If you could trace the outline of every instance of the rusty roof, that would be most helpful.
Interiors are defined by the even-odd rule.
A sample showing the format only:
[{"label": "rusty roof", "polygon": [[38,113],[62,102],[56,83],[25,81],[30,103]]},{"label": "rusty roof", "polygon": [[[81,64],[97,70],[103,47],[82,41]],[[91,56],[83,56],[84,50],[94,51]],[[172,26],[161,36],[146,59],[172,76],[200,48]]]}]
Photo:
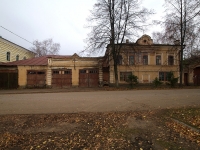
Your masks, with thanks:
[{"label": "rusty roof", "polygon": [[7,66],[47,66],[48,64],[48,58],[66,58],[70,56],[53,55],[47,55],[45,56],[37,57],[24,60],[15,61],[1,64],[0,65]]}]

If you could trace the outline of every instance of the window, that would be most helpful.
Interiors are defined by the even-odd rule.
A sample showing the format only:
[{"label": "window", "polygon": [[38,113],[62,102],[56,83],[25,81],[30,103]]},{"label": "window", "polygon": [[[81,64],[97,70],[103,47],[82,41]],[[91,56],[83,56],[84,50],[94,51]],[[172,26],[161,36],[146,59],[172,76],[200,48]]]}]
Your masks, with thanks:
[{"label": "window", "polygon": [[161,57],[162,56],[158,55],[156,57],[156,65],[161,65]]},{"label": "window", "polygon": [[10,61],[10,52],[7,52],[6,59],[8,61]]},{"label": "window", "polygon": [[129,65],[134,65],[134,56],[132,55],[130,56],[129,57]]},{"label": "window", "polygon": [[148,55],[143,55],[143,65],[148,65]]},{"label": "window", "polygon": [[16,61],[20,60],[19,59],[19,55],[16,56]]},{"label": "window", "polygon": [[120,54],[117,59],[117,63],[118,65],[122,65],[122,56]]},{"label": "window", "polygon": [[26,56],[24,56],[23,60],[26,60]]},{"label": "window", "polygon": [[159,72],[159,80],[162,81],[168,81],[168,76],[169,72]]},{"label": "window", "polygon": [[40,72],[37,72],[37,74],[44,74],[46,73],[42,71],[38,71]]},{"label": "window", "polygon": [[98,73],[98,71],[96,70],[89,70],[89,73]]},{"label": "window", "polygon": [[133,72],[120,72],[120,81],[128,81],[128,76],[133,74],[131,73]]},{"label": "window", "polygon": [[59,71],[54,70],[53,73],[54,74],[59,74]]},{"label": "window", "polygon": [[80,73],[86,73],[86,70],[80,70]]},{"label": "window", "polygon": [[28,71],[28,74],[36,74],[36,72],[34,71]]},{"label": "window", "polygon": [[65,72],[64,70],[64,74],[71,74],[71,71],[70,70],[66,70]]},{"label": "window", "polygon": [[172,56],[168,56],[168,65],[174,65],[174,57]]}]

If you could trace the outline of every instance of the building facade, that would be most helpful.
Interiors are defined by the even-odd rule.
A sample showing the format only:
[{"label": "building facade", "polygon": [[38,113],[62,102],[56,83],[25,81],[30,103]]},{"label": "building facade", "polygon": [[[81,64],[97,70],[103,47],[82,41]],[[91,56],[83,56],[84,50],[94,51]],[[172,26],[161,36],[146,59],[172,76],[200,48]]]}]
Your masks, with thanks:
[{"label": "building facade", "polygon": [[1,37],[0,38],[0,62],[3,63],[1,62],[5,63],[15,61],[27,59],[35,57],[35,53],[16,44]]},{"label": "building facade", "polygon": [[[114,72],[114,63],[111,56],[107,55],[111,52],[111,48],[109,44],[107,47],[106,53],[104,57],[81,57],[76,54],[68,56],[53,56],[45,56],[22,60],[6,63],[0,65],[0,88],[8,88],[19,87],[23,88],[36,87],[45,87],[64,88],[77,86],[80,87],[96,87],[115,83]],[[157,77],[159,80],[164,82],[167,81],[167,74],[172,71],[174,73],[175,77],[179,77],[179,54],[180,46],[179,44],[171,45],[158,44],[154,44],[150,36],[144,35],[134,43],[127,42],[117,46],[122,46],[121,52],[118,58],[118,79],[120,84],[127,84],[127,79],[130,74],[134,74],[138,77],[139,83],[151,83]]]},{"label": "building facade", "polygon": [[[3,64],[0,65],[0,88],[20,87],[21,88],[44,87],[64,88],[71,87],[77,87],[75,86],[84,87],[98,87],[102,80],[102,76],[101,57],[80,57],[76,54],[70,56],[46,56],[38,57],[30,59],[17,61]],[[18,79],[14,84],[13,79]],[[8,78],[11,77],[12,75],[12,78]]]},{"label": "building facade", "polygon": [[[154,44],[153,41],[150,36],[146,35],[143,35],[142,37],[138,39],[136,43],[131,43],[127,40],[126,39],[126,43],[120,44],[121,48],[121,52],[118,59],[118,67],[117,65],[118,71],[118,77],[119,83],[123,84],[127,83],[128,76],[132,74],[138,77],[138,82],[141,83],[152,83],[153,80],[157,77],[159,80],[164,82],[167,81],[167,76],[169,72],[173,72],[175,77],[179,77],[179,57],[180,47],[179,43],[172,45],[158,44]],[[114,61],[113,61],[111,56],[108,57],[110,57],[109,66],[110,70],[109,71],[109,83],[115,83],[114,66]],[[108,45],[107,49],[108,53],[111,51],[111,45]]]}]

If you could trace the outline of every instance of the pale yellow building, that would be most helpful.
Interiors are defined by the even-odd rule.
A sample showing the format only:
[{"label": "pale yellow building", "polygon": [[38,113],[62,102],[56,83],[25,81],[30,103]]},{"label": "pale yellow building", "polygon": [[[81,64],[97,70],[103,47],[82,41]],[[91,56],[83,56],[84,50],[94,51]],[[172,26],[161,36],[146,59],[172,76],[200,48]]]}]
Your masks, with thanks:
[{"label": "pale yellow building", "polygon": [[[117,46],[122,46],[120,55],[118,59],[118,71],[119,83],[124,84],[126,84],[129,75],[132,74],[138,77],[139,84],[140,83],[152,83],[153,80],[157,77],[159,80],[164,82],[167,81],[167,74],[172,71],[174,73],[175,77],[179,77],[179,55],[180,47],[179,43],[173,44],[175,45],[159,44],[154,44],[153,41],[150,36],[146,35],[143,35],[142,37],[138,39],[136,43],[130,43],[129,40],[126,40],[126,43],[123,43]],[[114,68],[114,63],[111,56],[109,56],[111,61],[109,61],[109,77],[110,77],[109,81],[111,84],[115,83]],[[107,55],[111,50],[111,45],[108,45],[107,50]]]},{"label": "pale yellow building", "polygon": [[0,38],[0,62],[10,62],[14,61],[27,59],[35,57],[35,53],[16,44],[12,42],[1,37]]},{"label": "pale yellow building", "polygon": [[[56,88],[56,87],[60,88],[75,87],[79,86],[80,87],[98,87],[100,82],[102,81],[102,66],[101,68],[102,61],[102,57],[80,57],[76,54],[70,56],[46,56],[38,57],[30,59],[17,61],[3,64],[0,65],[0,88],[13,87],[27,88],[38,87],[50,87]],[[10,84],[11,83],[18,84],[15,86],[6,84],[8,80]],[[15,78],[19,81],[17,83],[12,80]],[[9,78],[10,76],[15,77],[13,78]]]}]

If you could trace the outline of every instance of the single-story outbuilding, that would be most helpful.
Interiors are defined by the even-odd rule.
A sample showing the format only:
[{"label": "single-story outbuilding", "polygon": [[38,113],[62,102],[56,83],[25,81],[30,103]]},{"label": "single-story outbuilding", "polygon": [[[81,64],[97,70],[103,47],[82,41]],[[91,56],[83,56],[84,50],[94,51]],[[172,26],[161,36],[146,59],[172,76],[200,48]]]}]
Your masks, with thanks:
[{"label": "single-story outbuilding", "polygon": [[2,64],[0,66],[0,88],[14,88],[21,87],[19,88],[34,87],[57,87],[62,88],[74,86],[85,87],[93,87],[98,86],[103,81],[102,64],[102,57],[80,57],[76,54],[69,56],[51,55],[33,58],[31,59],[23,60]]}]

